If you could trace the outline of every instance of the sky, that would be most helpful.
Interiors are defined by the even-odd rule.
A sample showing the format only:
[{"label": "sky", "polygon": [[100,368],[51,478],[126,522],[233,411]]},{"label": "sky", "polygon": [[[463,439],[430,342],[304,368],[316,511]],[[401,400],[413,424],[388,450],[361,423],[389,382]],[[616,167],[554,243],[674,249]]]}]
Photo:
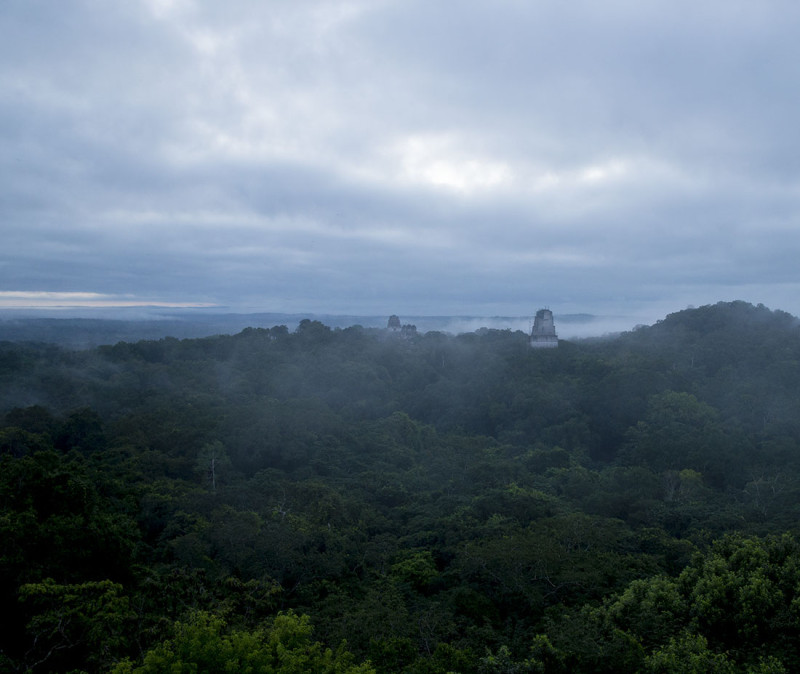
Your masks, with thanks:
[{"label": "sky", "polygon": [[525,316],[547,306],[555,312],[623,316],[642,324],[687,307],[739,299],[800,315],[800,4],[793,0],[317,0],[127,0],[4,0],[0,7],[0,307],[202,307],[221,310],[359,314]]}]

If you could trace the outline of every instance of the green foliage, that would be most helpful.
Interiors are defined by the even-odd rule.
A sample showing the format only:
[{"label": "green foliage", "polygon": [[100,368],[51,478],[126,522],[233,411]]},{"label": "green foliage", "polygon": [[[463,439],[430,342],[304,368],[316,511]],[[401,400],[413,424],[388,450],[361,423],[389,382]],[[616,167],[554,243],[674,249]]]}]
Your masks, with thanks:
[{"label": "green foliage", "polygon": [[401,561],[392,565],[390,571],[391,575],[400,583],[409,585],[417,591],[421,591],[426,587],[436,578],[438,574],[433,557],[430,551],[425,550],[414,552]]},{"label": "green foliage", "polygon": [[676,638],[670,638],[669,643],[648,656],[646,663],[646,671],[655,674],[735,674],[737,669],[724,653],[717,653],[709,650],[706,640],[702,635],[685,633]]},{"label": "green foliage", "polygon": [[172,637],[147,652],[141,666],[134,666],[129,660],[118,664],[112,671],[118,674],[146,674],[208,672],[298,674],[312,672],[335,674],[368,674],[375,671],[368,663],[357,665],[352,654],[347,651],[344,644],[335,652],[312,640],[312,630],[308,616],[290,613],[279,613],[268,627],[251,630],[228,629],[224,619],[204,612],[194,612],[187,621],[175,623]]},{"label": "green foliage", "polygon": [[52,442],[45,436],[29,432],[20,428],[10,426],[0,430],[0,455],[8,455],[15,458],[31,455],[37,452],[52,449]]},{"label": "green foliage", "polygon": [[677,582],[669,578],[657,576],[652,578],[632,581],[627,587],[608,608],[608,613],[613,622],[633,634],[646,648],[665,643],[689,622],[689,603],[681,592]]},{"label": "green foliage", "polygon": [[[710,644],[745,657],[758,653],[782,656],[785,662],[795,667],[798,663],[798,630],[800,626],[796,595],[800,584],[800,544],[792,537],[786,535],[762,540],[728,536],[718,541],[704,558],[697,560],[681,574],[679,581],[691,604],[692,617],[691,626],[705,635]],[[771,644],[765,651],[764,644]]]},{"label": "green foliage", "polygon": [[[579,609],[563,613],[546,622],[547,630],[543,636],[538,636],[537,640],[547,639],[549,644],[545,651],[557,672],[640,672],[644,664],[646,652],[634,635],[618,627],[604,610],[585,605]],[[534,641],[535,648],[538,641]]]},{"label": "green foliage", "polygon": [[729,472],[728,462],[740,459],[734,452],[736,445],[728,436],[720,424],[717,411],[690,394],[668,391],[652,397],[644,420],[629,431],[629,444],[626,456],[630,462],[648,467],[658,473],[667,470],[691,469],[708,476],[718,485],[723,485]]},{"label": "green foliage", "polygon": [[497,653],[488,652],[480,661],[479,673],[483,674],[523,674],[542,671],[538,664],[527,659],[523,660],[514,660],[508,646],[503,645],[498,649]]},{"label": "green foliage", "polygon": [[728,536],[718,540],[706,554],[698,554],[689,566],[675,579],[659,576],[634,581],[622,592],[596,612],[597,620],[623,631],[642,646],[647,653],[647,671],[661,672],[704,671],[782,671],[796,669],[798,662],[798,633],[797,590],[800,585],[800,547],[793,537],[785,536],[762,539]]},{"label": "green foliage", "polygon": [[18,598],[25,604],[25,612],[30,616],[26,628],[32,639],[32,645],[25,655],[25,665],[34,670],[44,666],[50,671],[65,671],[77,666],[87,666],[93,669],[110,666],[128,646],[134,615],[130,609],[128,597],[124,596],[122,586],[107,580],[66,585],[57,584],[52,578],[46,578],[41,582],[21,585]]},{"label": "green foliage", "polygon": [[378,671],[420,673],[499,671],[593,672],[656,671],[800,671],[800,617],[797,506],[800,487],[800,333],[792,317],[739,302],[683,312],[614,339],[567,343],[547,353],[531,350],[523,332],[485,330],[463,335],[397,333],[356,327],[340,330],[306,320],[292,334],[283,326],[197,340],[161,339],[72,352],[45,345],[0,345],[0,602],[0,670],[106,670],[119,660],[118,671],[290,671],[348,671],[369,658]]}]

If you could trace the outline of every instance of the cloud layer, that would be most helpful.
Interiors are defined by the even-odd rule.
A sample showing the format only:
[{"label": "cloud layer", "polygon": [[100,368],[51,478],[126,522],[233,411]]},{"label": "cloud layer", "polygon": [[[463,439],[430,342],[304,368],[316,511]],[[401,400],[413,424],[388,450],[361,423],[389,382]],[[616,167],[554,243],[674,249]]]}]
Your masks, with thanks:
[{"label": "cloud layer", "polygon": [[525,315],[546,304],[557,311],[659,315],[688,305],[738,298],[800,313],[796,260],[800,251],[800,136],[797,132],[800,5],[783,0],[687,2],[469,0],[456,2],[310,0],[282,3],[161,0],[115,3],[9,0],[0,12],[0,292],[94,293],[127,301],[219,304],[236,310]]}]

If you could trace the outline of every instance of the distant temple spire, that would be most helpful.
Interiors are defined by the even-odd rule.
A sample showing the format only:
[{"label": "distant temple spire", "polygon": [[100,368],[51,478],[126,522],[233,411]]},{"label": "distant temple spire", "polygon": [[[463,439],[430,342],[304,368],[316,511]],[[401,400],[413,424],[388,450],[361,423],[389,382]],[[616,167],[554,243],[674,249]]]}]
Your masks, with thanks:
[{"label": "distant temple spire", "polygon": [[548,309],[540,309],[536,314],[530,340],[531,347],[536,348],[558,348],[558,339],[555,328],[552,311]]}]

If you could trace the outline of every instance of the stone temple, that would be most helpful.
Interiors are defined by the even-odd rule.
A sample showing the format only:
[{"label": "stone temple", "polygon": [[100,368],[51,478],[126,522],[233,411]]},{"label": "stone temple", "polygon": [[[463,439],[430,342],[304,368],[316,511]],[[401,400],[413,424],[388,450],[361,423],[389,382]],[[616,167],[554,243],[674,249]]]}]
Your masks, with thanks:
[{"label": "stone temple", "polygon": [[558,339],[555,328],[552,311],[548,309],[540,309],[536,314],[530,340],[531,347],[536,348],[558,348]]}]

